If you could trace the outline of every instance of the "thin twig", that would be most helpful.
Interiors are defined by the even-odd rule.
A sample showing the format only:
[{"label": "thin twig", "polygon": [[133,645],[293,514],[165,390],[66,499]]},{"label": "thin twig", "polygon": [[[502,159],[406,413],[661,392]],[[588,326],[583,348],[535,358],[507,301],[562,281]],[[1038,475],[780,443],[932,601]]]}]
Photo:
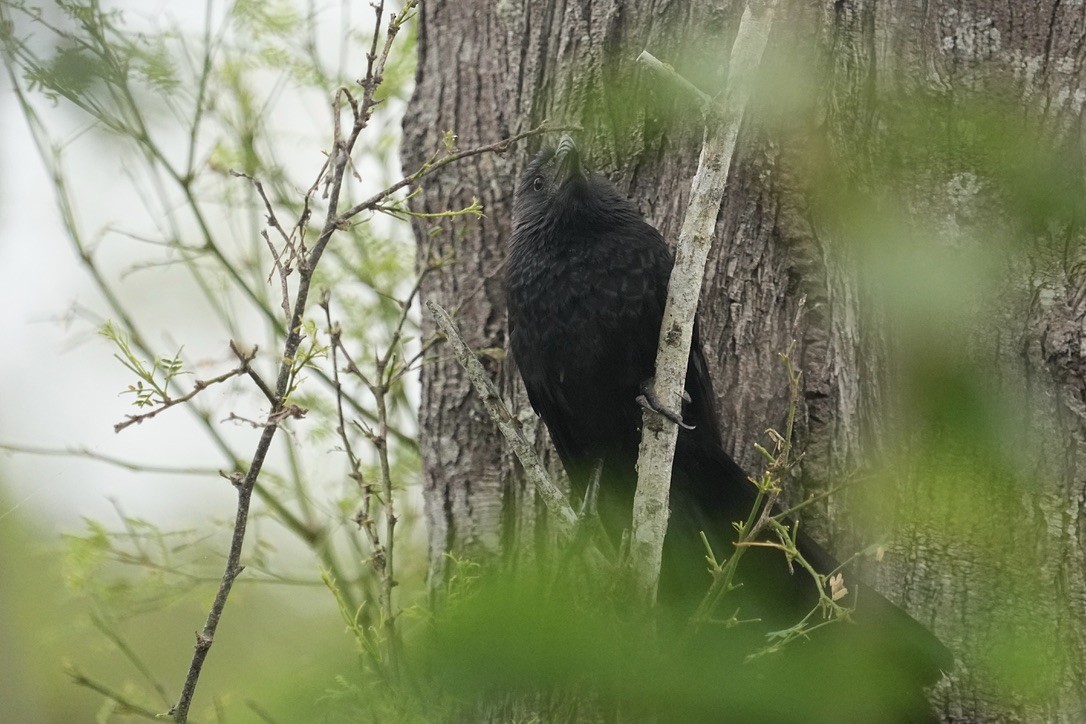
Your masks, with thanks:
[{"label": "thin twig", "polygon": [[[250,378],[270,403],[274,404],[276,399],[274,392],[263,378],[247,362],[246,367],[246,372]],[[244,362],[248,356],[250,361],[256,355],[257,349],[255,346],[250,352],[243,351],[236,341],[230,340],[230,347],[231,350],[239,360]]]},{"label": "thin twig", "polygon": [[513,145],[523,139],[544,133],[555,132],[563,130],[578,130],[578,127],[566,126],[551,127],[546,120],[533,129],[525,131],[497,142],[462,151],[452,152],[423,164],[420,168],[367,199],[345,211],[340,218],[341,223],[345,223],[363,211],[374,210],[383,201],[401,189],[411,185],[430,175],[443,167],[466,158],[486,153],[503,154]]},{"label": "thin twig", "polygon": [[[780,482],[798,461],[792,454],[792,441],[802,385],[802,374],[795,369],[792,360],[796,344],[794,339],[780,356],[785,365],[789,382],[789,404],[784,434],[768,431],[775,444],[775,455],[762,450],[771,459],[757,485],[757,496],[747,520],[738,527],[738,537],[733,545],[735,549],[724,563],[718,562],[707,538],[702,534],[713,579],[710,587],[692,618],[688,635],[692,634],[698,624],[709,623],[723,596],[734,589],[734,581],[739,562],[746,550],[752,547],[764,547],[782,550],[790,566],[795,561],[810,575],[818,591],[819,601],[809,614],[774,646],[778,647],[797,637],[805,635],[815,627],[805,627],[807,620],[817,611],[822,610],[833,618],[844,616],[848,611],[824,591],[830,576],[837,573],[845,564],[827,574],[819,574],[799,551],[796,542],[798,523],[789,523],[789,513],[800,508],[802,504],[784,512],[777,511],[777,504],[781,491]],[[777,534],[777,541],[757,540],[767,528]]]},{"label": "thin twig", "polygon": [[[200,249],[210,253],[278,334],[285,334],[286,322],[274,313],[217,244],[199,198],[194,189],[197,129],[206,109],[202,103],[215,52],[222,46],[229,27],[226,22],[205,47],[194,120],[190,124],[188,162],[184,168],[178,168],[162,149],[153,142],[142,125],[130,127],[111,118],[112,109],[80,102],[87,97],[60,87],[53,90],[103,126],[130,136],[147,159],[153,170],[160,167],[180,188],[200,231]],[[95,260],[93,247],[79,229],[63,163],[63,146],[51,139],[41,118],[30,102],[17,72],[18,68],[43,70],[43,66],[25,44],[9,34],[3,38],[8,61],[4,65],[14,96],[22,111],[40,158],[53,183],[56,206],[76,256],[84,265],[112,312],[132,337],[132,343],[149,359],[155,355],[135,320]],[[300,517],[280,500],[279,493],[258,482],[253,491],[287,530],[315,549],[325,569],[338,574],[339,567],[327,544],[327,531]],[[182,406],[194,416],[233,470],[243,470],[244,463],[224,437],[208,412],[194,403]],[[228,329],[233,325],[219,300],[218,293],[210,288],[201,269],[194,264],[186,263],[197,284]],[[126,93],[117,108],[137,118],[144,104],[137,103],[131,93]],[[153,186],[164,208],[172,209],[175,200],[152,173]],[[81,42],[79,35],[45,23],[59,38],[76,43]],[[416,441],[401,430],[389,430],[401,445],[416,447]],[[168,238],[180,238],[180,232],[173,221],[177,214],[167,213],[158,217],[170,220],[174,228]],[[372,414],[352,398],[345,401],[362,416]],[[205,21],[206,36],[211,37],[210,1]],[[322,369],[313,371],[322,382],[329,382]],[[301,219],[307,218],[309,197]],[[20,12],[29,13],[29,8],[19,8]],[[298,238],[305,238],[303,227]]]},{"label": "thin twig", "polygon": [[[282,227],[261,182],[251,175],[231,170],[230,174],[249,180],[256,189],[264,204],[266,212],[266,220],[269,226],[277,231],[284,243],[284,253],[278,252],[265,229],[259,232],[269,249],[273,259],[273,270],[268,277],[269,284],[274,273],[279,275],[281,297],[280,303],[285,319],[289,319],[290,315],[288,277],[293,270],[292,263],[300,258],[299,252],[294,243],[293,235],[299,231],[300,227],[296,224],[289,235]],[[285,254],[286,258],[285,264],[282,259]]]},{"label": "thin twig", "polygon": [[111,641],[132,665],[148,682],[156,691],[163,703],[168,705],[169,697],[162,683],[122,636],[100,616],[96,613],[92,613],[91,619],[96,628]]},{"label": "thin twig", "polygon": [[[349,476],[358,487],[362,495],[362,509],[355,520],[368,538],[372,550],[371,554],[375,567],[378,560],[384,560],[384,555],[379,532],[370,515],[372,488],[366,481],[362,473],[360,460],[355,453],[347,430],[344,412],[339,360],[340,350],[346,355],[348,354],[343,346],[340,327],[332,321],[330,309],[330,296],[326,290],[320,301],[320,305],[324,311],[330,337],[330,343],[333,379],[336,396],[337,424],[336,431],[340,437],[350,470]],[[376,651],[377,647],[368,625],[361,625],[354,628],[365,640],[368,650]],[[355,614],[355,619],[368,613],[368,609],[364,607]],[[357,372],[357,367],[348,358],[349,367]]]},{"label": "thin twig", "polygon": [[76,685],[90,689],[104,696],[111,701],[118,707],[117,713],[137,715],[144,718],[155,720],[161,719],[159,713],[133,701],[123,693],[99,681],[89,677],[76,667],[70,665],[66,671]]}]

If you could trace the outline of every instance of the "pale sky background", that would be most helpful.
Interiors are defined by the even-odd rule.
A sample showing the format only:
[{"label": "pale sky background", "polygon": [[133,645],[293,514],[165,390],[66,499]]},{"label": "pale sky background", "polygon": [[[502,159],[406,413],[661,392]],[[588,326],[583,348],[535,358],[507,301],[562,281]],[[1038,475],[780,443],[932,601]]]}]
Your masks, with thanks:
[{"label": "pale sky background", "polygon": [[[114,434],[113,425],[132,411],[131,397],[118,395],[135,378],[114,359],[111,343],[95,334],[94,325],[77,318],[64,321],[75,304],[106,316],[106,306],[76,255],[59,219],[52,186],[31,139],[25,121],[4,78],[0,92],[0,310],[0,337],[6,346],[0,364],[0,443],[66,448],[78,447],[131,460],[183,466],[220,466],[225,462],[185,409],[174,408],[145,423]],[[165,525],[194,523],[231,516],[235,497],[232,487],[219,476],[147,475],[80,458],[12,454],[0,450],[0,525],[7,516],[25,516],[56,532],[78,530],[83,516],[116,523],[112,498],[128,513]],[[198,377],[212,376],[233,366],[227,351],[228,334],[212,322],[185,271],[164,267],[130,274],[117,289],[138,309],[149,339],[167,354],[183,342],[187,358],[210,361],[206,368],[196,370]],[[78,139],[68,162],[79,224],[89,238],[114,221],[136,229],[145,215],[124,174],[124,156],[106,142]],[[330,122],[327,101],[305,102],[287,92],[277,101],[275,117],[290,141],[281,153],[297,178],[312,178],[321,164]],[[195,31],[202,23],[204,3],[128,1],[109,4],[126,7],[131,21],[164,28],[174,17]],[[114,280],[133,263],[155,257],[154,250],[113,236],[105,238],[99,260]],[[87,125],[79,114],[43,101],[38,108],[52,129],[77,128]],[[258,430],[224,426],[244,457],[254,448]],[[341,5],[330,2],[328,26],[331,52],[339,53],[339,37],[334,33]],[[224,393],[215,387],[201,394],[210,397]],[[312,464],[319,465],[322,451],[316,451]]]}]

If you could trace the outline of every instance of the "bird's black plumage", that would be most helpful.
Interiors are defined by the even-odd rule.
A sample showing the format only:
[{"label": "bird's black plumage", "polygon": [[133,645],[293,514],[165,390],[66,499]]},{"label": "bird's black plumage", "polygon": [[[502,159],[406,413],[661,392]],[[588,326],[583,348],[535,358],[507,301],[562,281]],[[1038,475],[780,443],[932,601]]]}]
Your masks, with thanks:
[{"label": "bird's black plumage", "polygon": [[[576,147],[567,135],[556,150],[544,150],[527,167],[517,189],[505,277],[512,351],[534,409],[545,422],[556,448],[575,485],[582,485],[595,461],[603,460],[601,508],[612,529],[627,525],[636,478],[635,466],[641,433],[642,410],[637,401],[643,383],[653,376],[659,333],[673,257],[658,231],[645,221],[635,205],[604,177],[586,171]],[[746,475],[721,448],[710,377],[695,327],[681,415],[690,429],[680,429],[676,452],[672,503],[673,513],[687,529],[712,531],[748,516],[756,494]],[[829,563],[831,559],[812,543],[810,553],[819,562]],[[701,555],[694,554],[693,562],[701,569]]]},{"label": "bird's black plumage", "polygon": [[[610,533],[616,537],[629,524],[643,411],[637,401],[643,383],[653,376],[659,332],[673,259],[659,232],[644,220],[637,208],[606,177],[587,171],[575,143],[566,135],[557,148],[541,151],[528,165],[517,185],[505,275],[511,348],[532,405],[544,422],[575,488],[583,488],[592,467],[601,460],[600,513]],[[709,585],[699,533],[704,530],[720,554],[729,554],[734,521],[746,519],[755,500],[755,487],[721,447],[711,381],[695,327],[681,416],[692,429],[679,430],[671,493],[671,516],[666,543],[660,595],[695,601]],[[901,650],[893,654],[918,690],[951,665],[948,653],[926,629],[874,591],[864,589],[859,597],[856,620]],[[738,599],[770,625],[788,626],[812,608],[816,597],[809,576],[792,573],[781,552],[754,548],[744,561],[745,589]],[[834,569],[838,563],[808,536],[800,535],[800,552],[823,574]]]}]

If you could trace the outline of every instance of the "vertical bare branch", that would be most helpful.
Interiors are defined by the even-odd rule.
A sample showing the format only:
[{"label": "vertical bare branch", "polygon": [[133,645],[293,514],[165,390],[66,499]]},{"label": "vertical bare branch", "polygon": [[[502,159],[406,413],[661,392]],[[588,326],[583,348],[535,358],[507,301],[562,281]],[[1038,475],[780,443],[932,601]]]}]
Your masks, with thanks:
[{"label": "vertical bare branch", "polygon": [[[670,409],[681,409],[683,386],[689,358],[693,326],[706,262],[734,153],[742,117],[751,92],[750,77],[760,64],[772,22],[775,1],[771,1],[755,12],[750,4],[746,7],[732,51],[729,72],[729,89],[722,122],[710,109],[705,109],[708,121],[698,167],[693,181],[690,201],[681,229],[661,328],[655,372],[655,397]],[[642,594],[649,601],[655,601],[664,538],[667,528],[670,481],[678,428],[655,412],[645,411],[637,466],[639,478],[634,500],[631,551],[635,579]]]}]

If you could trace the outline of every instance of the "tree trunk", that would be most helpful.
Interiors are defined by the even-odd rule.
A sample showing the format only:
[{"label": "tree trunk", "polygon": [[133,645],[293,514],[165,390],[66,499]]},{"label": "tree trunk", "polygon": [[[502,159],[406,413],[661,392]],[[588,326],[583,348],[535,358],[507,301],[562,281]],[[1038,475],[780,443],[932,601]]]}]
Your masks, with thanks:
[{"label": "tree trunk", "polygon": [[[909,337],[873,305],[847,232],[817,212],[809,170],[812,139],[830,156],[854,159],[858,175],[876,183],[889,125],[910,110],[898,104],[902,93],[957,99],[996,92],[1045,129],[1048,141],[1079,154],[1086,87],[1083,3],[913,0],[826,0],[784,5],[771,44],[807,58],[806,99],[784,108],[756,108],[742,135],[707,272],[700,311],[702,339],[713,372],[727,450],[750,472],[760,464],[753,445],[769,426],[780,427],[787,405],[787,380],[777,356],[795,336],[805,385],[798,434],[805,460],[790,497],[825,491],[903,437],[897,409],[899,352]],[[1061,245],[1041,244],[1009,263],[998,308],[984,310],[989,328],[955,327],[941,349],[1001,370],[1001,384],[1027,401],[1035,445],[1018,460],[1029,486],[990,488],[982,470],[976,487],[933,488],[926,458],[897,470],[890,486],[857,482],[858,492],[831,496],[802,516],[811,533],[843,553],[878,537],[892,541],[885,562],[864,569],[877,588],[931,627],[960,657],[959,671],[935,693],[946,721],[1037,719],[1073,722],[1086,716],[1086,304],[1081,239],[1072,222],[1042,233],[1059,236]],[[593,163],[629,192],[668,240],[678,234],[702,137],[697,109],[655,79],[637,72],[633,60],[645,47],[706,90],[718,89],[744,3],[674,3],[667,0],[428,2],[421,11],[417,86],[404,123],[404,168],[413,169],[441,146],[442,132],[452,130],[464,149],[525,130],[544,120],[582,125]],[[511,458],[454,360],[444,355],[422,371],[421,435],[433,581],[445,576],[444,553],[521,555],[535,528],[534,502],[516,477]],[[502,350],[506,340],[501,274],[514,182],[538,140],[502,156],[482,155],[445,169],[430,179],[416,204],[427,213],[466,206],[479,197],[487,217],[417,224],[420,264],[435,257],[455,261],[427,278],[423,294],[454,310],[470,346]],[[1038,631],[1054,648],[1041,692],[1002,672],[998,658]],[[909,208],[925,220],[947,216],[941,198],[971,184],[969,174],[951,175],[957,186],[917,187]],[[512,365],[493,353],[484,358],[514,407],[530,410]],[[1025,558],[1003,559],[975,543],[993,538]],[[991,219],[957,209],[959,225],[981,227]],[[986,500],[974,517],[958,515],[978,498]],[[1026,608],[1000,604],[999,596],[1021,596]],[[912,441],[915,455],[929,456],[922,442]],[[1010,565],[1021,575],[1003,586]],[[1059,602],[1031,609],[1032,598]],[[953,172],[953,158],[932,161]]]}]

